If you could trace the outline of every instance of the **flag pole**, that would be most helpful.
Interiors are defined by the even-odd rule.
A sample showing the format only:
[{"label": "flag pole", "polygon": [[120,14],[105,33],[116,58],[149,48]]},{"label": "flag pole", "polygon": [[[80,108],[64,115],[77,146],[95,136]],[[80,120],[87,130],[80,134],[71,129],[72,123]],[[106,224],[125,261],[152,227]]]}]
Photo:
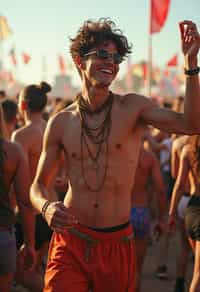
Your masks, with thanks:
[{"label": "flag pole", "polygon": [[151,88],[152,66],[152,37],[150,33],[149,32],[148,41],[148,68],[147,73],[148,71],[147,76],[147,93],[148,97],[151,97]]},{"label": "flag pole", "polygon": [[149,18],[148,35],[148,59],[147,76],[147,96],[150,97],[151,97],[151,84],[152,68],[152,42],[151,25],[152,9],[151,5],[151,1],[149,1]]}]

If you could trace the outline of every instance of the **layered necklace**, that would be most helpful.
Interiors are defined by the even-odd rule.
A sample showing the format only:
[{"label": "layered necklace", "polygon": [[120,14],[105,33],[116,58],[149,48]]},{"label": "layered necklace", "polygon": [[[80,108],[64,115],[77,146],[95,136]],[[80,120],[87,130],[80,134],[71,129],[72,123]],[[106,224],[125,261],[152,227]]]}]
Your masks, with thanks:
[{"label": "layered necklace", "polygon": [[[111,113],[113,102],[113,96],[112,92],[109,92],[109,95],[106,101],[100,107],[93,111],[88,107],[88,105],[81,95],[78,95],[78,105],[81,121],[81,142],[80,140],[81,148],[81,161],[82,175],[85,183],[88,189],[92,192],[99,192],[102,188],[104,184],[106,178],[108,166],[108,155],[109,157],[108,141],[111,128]],[[99,160],[103,149],[103,145],[105,145],[105,164],[102,175],[101,180],[95,186],[87,180],[86,173],[86,168],[84,162],[83,152],[85,148],[86,149],[88,156],[92,163],[94,170],[95,168],[97,173],[98,171]],[[102,121],[98,125],[94,127],[90,126],[88,122],[88,117],[104,113]],[[92,151],[90,145],[92,145],[92,147],[96,151]]]}]

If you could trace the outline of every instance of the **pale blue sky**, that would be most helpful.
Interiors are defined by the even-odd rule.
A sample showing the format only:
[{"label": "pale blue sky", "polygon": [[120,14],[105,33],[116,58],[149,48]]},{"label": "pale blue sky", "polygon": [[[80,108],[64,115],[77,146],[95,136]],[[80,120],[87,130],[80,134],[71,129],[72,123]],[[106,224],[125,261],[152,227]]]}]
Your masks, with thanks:
[{"label": "pale blue sky", "polygon": [[[129,40],[133,45],[132,61],[135,63],[142,60],[146,60],[148,55],[148,35],[147,35],[149,23],[149,0],[86,0],[68,1],[70,0],[36,0],[32,1],[28,0],[1,0],[0,10],[0,14],[6,16],[9,24],[13,31],[13,35],[3,42],[4,64],[7,68],[12,68],[7,53],[13,44],[16,49],[16,53],[19,59],[22,51],[24,51],[31,55],[32,59],[28,65],[24,66],[20,60],[18,68],[15,72],[24,82],[37,82],[41,80],[42,76],[42,56],[46,55],[46,60],[48,71],[48,81],[52,81],[53,75],[58,74],[57,55],[62,54],[66,56],[66,60],[70,60],[68,38],[74,35],[85,19],[95,19],[101,17],[111,17],[127,36]],[[162,67],[176,52],[180,53],[180,46],[178,26],[179,21],[185,19],[190,19],[196,22],[200,27],[200,0],[171,0],[170,8],[167,20],[165,25],[161,32],[153,35],[153,57],[154,63]]]}]

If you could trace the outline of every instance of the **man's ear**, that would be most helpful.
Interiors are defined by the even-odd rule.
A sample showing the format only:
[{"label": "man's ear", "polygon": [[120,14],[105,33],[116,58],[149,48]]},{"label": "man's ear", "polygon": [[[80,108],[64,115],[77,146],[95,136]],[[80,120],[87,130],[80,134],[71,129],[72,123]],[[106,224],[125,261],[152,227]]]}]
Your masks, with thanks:
[{"label": "man's ear", "polygon": [[80,70],[85,68],[85,63],[83,59],[84,58],[79,57],[81,56],[76,56],[75,58],[75,62],[77,66]]}]

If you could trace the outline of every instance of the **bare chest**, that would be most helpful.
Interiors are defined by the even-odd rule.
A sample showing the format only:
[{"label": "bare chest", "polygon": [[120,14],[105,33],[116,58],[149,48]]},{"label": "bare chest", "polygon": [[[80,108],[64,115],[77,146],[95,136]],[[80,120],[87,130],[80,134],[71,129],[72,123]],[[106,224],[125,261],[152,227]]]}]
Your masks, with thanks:
[{"label": "bare chest", "polygon": [[[63,139],[63,145],[68,158],[69,163],[72,165],[77,163],[81,161],[81,159],[94,161],[101,160],[108,155],[117,160],[124,158],[130,157],[134,157],[134,154],[140,143],[141,137],[141,130],[139,127],[132,130],[131,126],[124,121],[112,120],[110,124],[103,134],[101,134],[101,129],[96,131],[94,129],[98,128],[99,122],[94,120],[90,129],[89,132],[83,130],[82,125],[80,119],[77,119],[72,125],[69,130],[65,132]],[[91,139],[91,135],[93,136]]]}]

